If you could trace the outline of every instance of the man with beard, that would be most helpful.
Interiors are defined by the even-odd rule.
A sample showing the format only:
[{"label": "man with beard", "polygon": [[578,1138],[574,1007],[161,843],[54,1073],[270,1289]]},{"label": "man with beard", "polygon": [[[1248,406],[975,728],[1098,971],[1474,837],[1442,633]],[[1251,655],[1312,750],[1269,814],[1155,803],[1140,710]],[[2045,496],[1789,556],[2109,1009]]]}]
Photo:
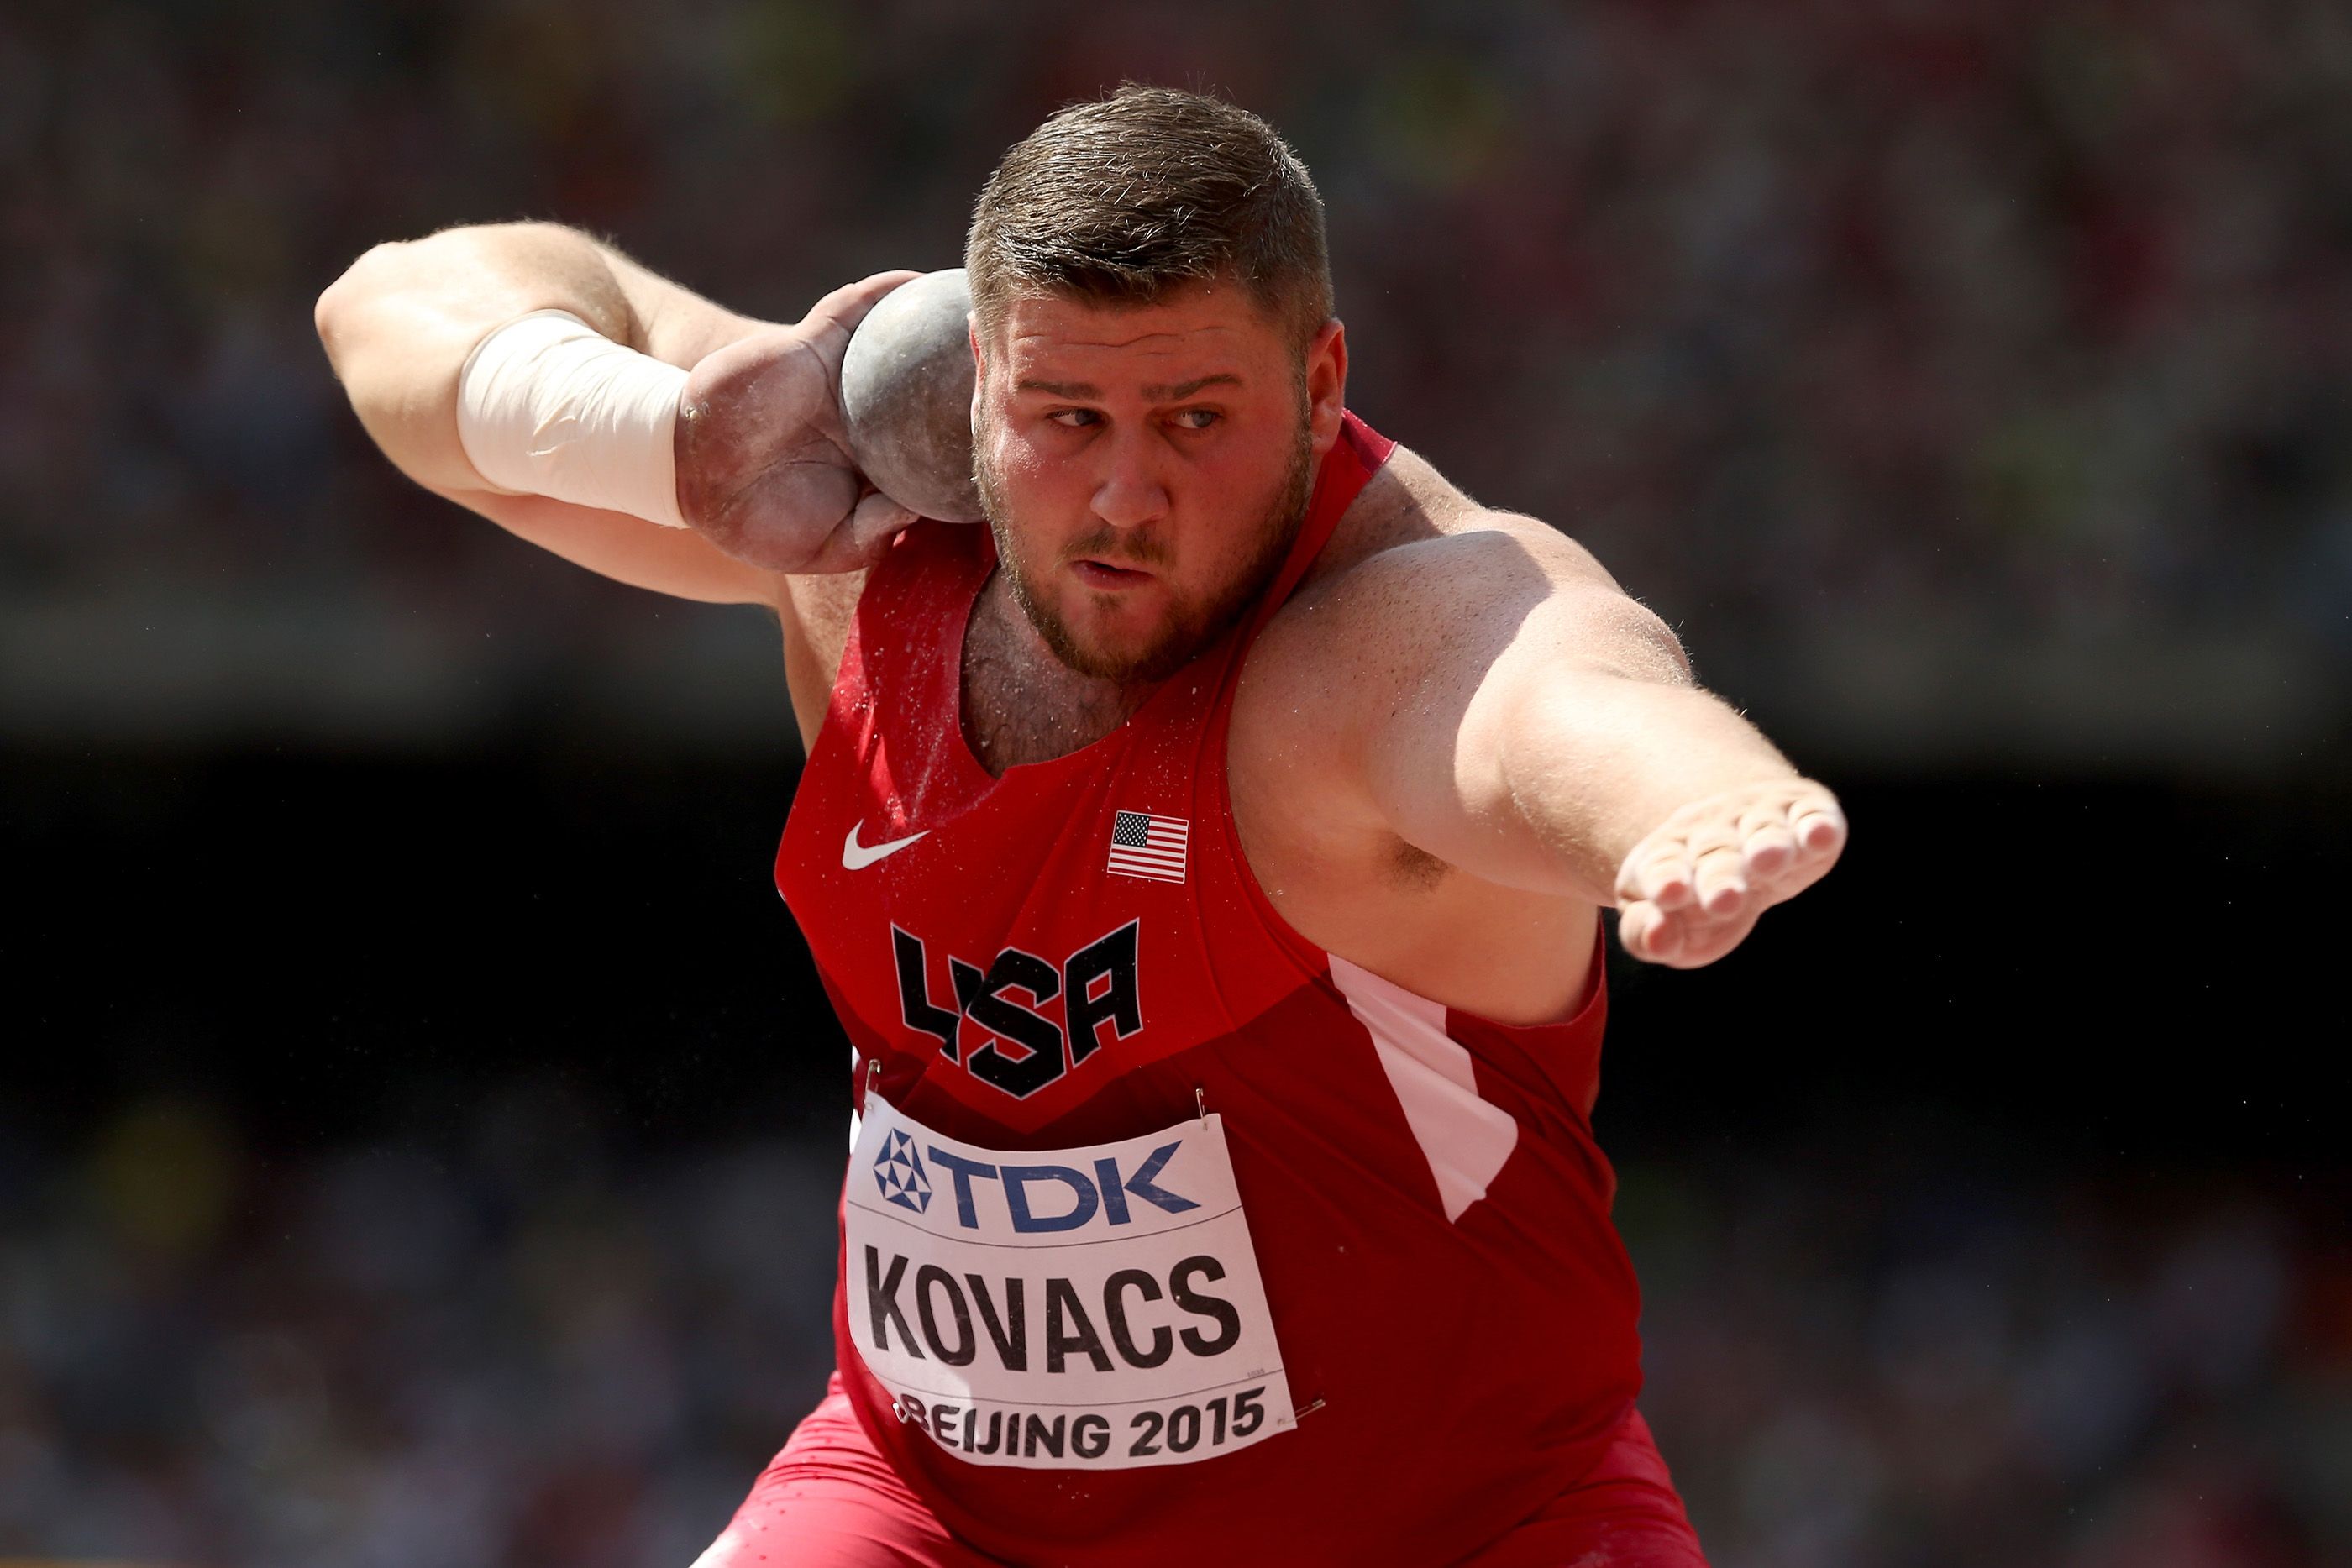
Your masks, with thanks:
[{"label": "man with beard", "polygon": [[457,231],[372,251],[320,299],[320,329],[362,422],[404,473],[558,554],[621,580],[689,598],[772,606],[808,757],[776,866],[856,1054],[833,1386],[764,1474],[704,1563],[1701,1563],[1698,1546],[1639,1412],[1635,1284],[1608,1216],[1614,1179],[1590,1131],[1602,1015],[1601,906],[1637,958],[1685,967],[1710,962],[1831,866],[1845,838],[1838,804],[1692,678],[1675,637],[1570,539],[1535,520],[1485,509],[1344,409],[1347,342],[1332,305],[1319,198],[1296,155],[1257,118],[1201,95],[1131,88],[1058,113],[1006,154],[978,202],[967,243],[981,529],[916,519],[863,483],[846,455],[835,388],[849,331],[906,273],[845,287],[788,328],[731,316],[579,235],[538,225]]}]

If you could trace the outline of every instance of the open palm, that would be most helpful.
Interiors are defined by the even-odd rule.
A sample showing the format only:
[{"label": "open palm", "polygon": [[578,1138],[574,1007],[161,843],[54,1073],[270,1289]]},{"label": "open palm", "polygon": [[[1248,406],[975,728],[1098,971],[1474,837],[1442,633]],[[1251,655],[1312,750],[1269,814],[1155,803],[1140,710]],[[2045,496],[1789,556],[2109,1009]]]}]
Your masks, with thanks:
[{"label": "open palm", "polygon": [[1848,835],[1845,819],[1833,794],[1815,781],[1783,779],[1718,794],[1686,805],[1645,837],[1623,861],[1616,881],[1622,945],[1633,956],[1675,967],[1697,967],[1720,958],[1746,937],[1765,910],[1795,895],[1826,874],[1843,852]]}]

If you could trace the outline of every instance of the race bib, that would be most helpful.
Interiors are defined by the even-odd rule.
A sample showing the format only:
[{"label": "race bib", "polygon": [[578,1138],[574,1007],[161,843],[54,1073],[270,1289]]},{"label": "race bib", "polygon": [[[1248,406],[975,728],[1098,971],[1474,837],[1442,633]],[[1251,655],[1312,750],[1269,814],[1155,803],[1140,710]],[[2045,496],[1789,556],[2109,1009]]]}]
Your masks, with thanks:
[{"label": "race bib", "polygon": [[845,1294],[852,1337],[870,1372],[891,1394],[899,1416],[955,1457],[974,1464],[1045,1469],[1108,1469],[1193,1462],[1252,1445],[1295,1426],[1295,1414],[1219,1116],[1211,1114],[1144,1137],[1076,1149],[1000,1153],[933,1134],[869,1092],[855,1147],[845,1202]]}]

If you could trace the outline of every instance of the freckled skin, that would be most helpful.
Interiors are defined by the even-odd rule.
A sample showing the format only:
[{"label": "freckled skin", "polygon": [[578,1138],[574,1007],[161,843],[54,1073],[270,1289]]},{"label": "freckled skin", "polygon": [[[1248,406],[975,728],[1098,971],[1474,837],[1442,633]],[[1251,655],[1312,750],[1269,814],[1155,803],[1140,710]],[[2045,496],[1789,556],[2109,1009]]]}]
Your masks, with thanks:
[{"label": "freckled skin", "polygon": [[[1248,664],[1234,719],[1230,785],[1249,862],[1293,924],[1312,939],[1430,997],[1519,1022],[1560,1015],[1583,994],[1600,884],[1626,910],[1625,940],[1637,956],[1684,967],[1711,961],[1742,939],[1763,910],[1823,874],[1843,841],[1833,800],[1817,785],[1728,791],[1685,810],[1617,864],[1519,824],[1524,851],[1454,835],[1471,850],[1450,861],[1433,850],[1467,812],[1458,779],[1467,707],[1426,678],[1432,667],[1479,678],[1498,664],[1492,627],[1526,610],[1509,591],[1617,586],[1549,529],[1481,509],[1407,453],[1361,497]],[[988,341],[974,328],[976,469],[1003,569],[983,589],[966,643],[966,723],[976,751],[993,770],[1066,753],[1115,728],[1168,671],[1202,647],[1261,591],[1297,526],[1307,470],[1335,441],[1347,364],[1344,335],[1335,321],[1295,361],[1269,320],[1236,290],[1200,287],[1146,308],[1107,308],[1060,298],[1019,298]],[[1365,690],[1391,693],[1376,728],[1415,756],[1422,779],[1391,794],[1454,821],[1421,844],[1400,832],[1392,800],[1348,821],[1358,759],[1320,722]],[[1495,532],[1499,522],[1522,547],[1517,559],[1454,561],[1463,591],[1449,592],[1446,572],[1350,570],[1388,551]],[[1787,770],[1759,737],[1723,729],[1721,705],[1703,698],[1693,717],[1750,773]],[[1530,747],[1522,776],[1577,810],[1593,782]],[[1104,592],[1086,579],[1085,561],[1141,569],[1145,580]],[[1582,887],[1539,865],[1544,848],[1566,848],[1584,860]],[[1677,647],[1640,672],[1669,682],[1688,677]],[[1633,622],[1634,641],[1664,632]]]},{"label": "freckled skin", "polygon": [[[1558,1018],[1586,992],[1599,909],[1616,904],[1629,953],[1676,967],[1714,962],[1744,940],[1762,912],[1817,882],[1843,853],[1847,826],[1833,794],[1795,770],[1741,716],[1695,685],[1675,636],[1573,541],[1542,522],[1479,506],[1402,446],[1350,506],[1291,601],[1272,618],[1244,664],[1232,717],[1228,784],[1248,863],[1307,938],[1431,999],[1510,1023]],[[320,338],[362,423],[404,474],[558,554],[615,579],[702,601],[763,603],[780,616],[793,706],[805,739],[821,723],[866,568],[912,515],[860,485],[833,394],[844,346],[867,309],[913,274],[883,274],[832,292],[792,327],[751,320],[699,298],[576,233],[541,224],[460,229],[368,252],[318,302]],[[1053,298],[1015,300],[990,342],[974,336],[977,458],[1003,562],[976,603],[964,655],[966,716],[982,758],[994,768],[1065,753],[1106,733],[1255,597],[1297,523],[1300,480],[1339,439],[1348,361],[1344,331],[1329,321],[1304,352],[1232,284],[1203,284],[1142,308],[1102,309]],[[526,310],[568,308],[612,340],[691,371],[677,428],[677,490],[688,530],[489,486],[472,467],[455,429],[457,370],[480,337]]]}]

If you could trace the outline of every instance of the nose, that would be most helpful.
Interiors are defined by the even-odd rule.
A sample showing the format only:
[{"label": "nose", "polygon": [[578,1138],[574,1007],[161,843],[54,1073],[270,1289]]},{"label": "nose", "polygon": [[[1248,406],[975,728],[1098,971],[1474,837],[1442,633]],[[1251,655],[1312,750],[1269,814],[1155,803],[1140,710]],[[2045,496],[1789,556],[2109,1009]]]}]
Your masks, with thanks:
[{"label": "nose", "polygon": [[1092,509],[1106,524],[1121,530],[1131,530],[1161,518],[1169,509],[1170,498],[1151,435],[1133,428],[1114,431],[1098,447],[1105,463],[1092,497]]}]

